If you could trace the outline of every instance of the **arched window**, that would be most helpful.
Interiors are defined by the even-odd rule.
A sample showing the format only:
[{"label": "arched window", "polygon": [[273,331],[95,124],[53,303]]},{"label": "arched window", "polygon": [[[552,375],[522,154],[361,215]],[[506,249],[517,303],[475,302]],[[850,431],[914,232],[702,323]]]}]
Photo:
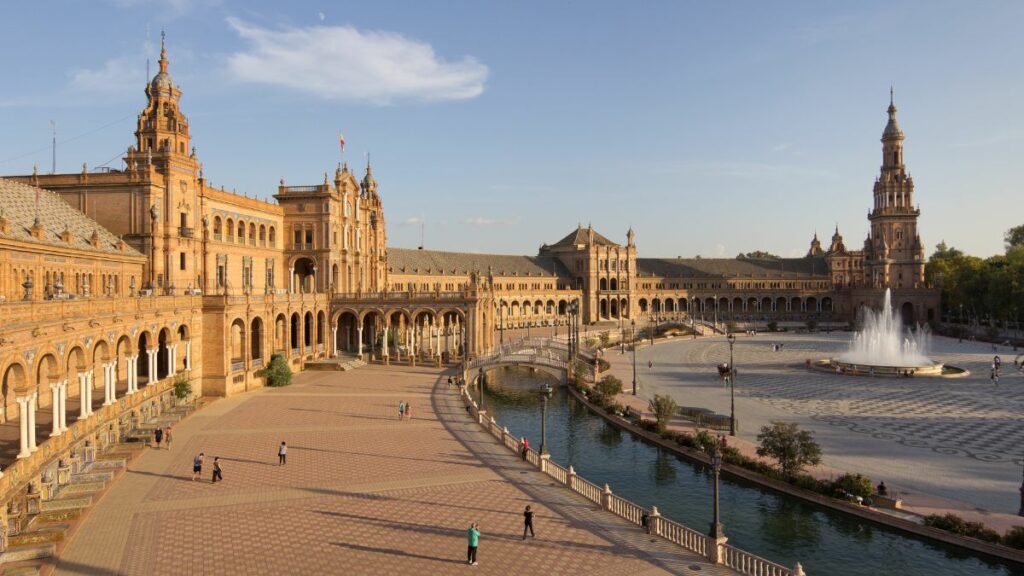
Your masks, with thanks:
[{"label": "arched window", "polygon": [[269,229],[269,242],[272,247],[276,245],[276,236],[275,229],[272,225]]},{"label": "arched window", "polygon": [[229,241],[233,241],[234,237],[234,224],[233,219],[229,218],[226,220],[227,238]]},{"label": "arched window", "polygon": [[255,244],[256,236],[256,228],[254,223],[250,223],[249,228],[249,236],[250,242],[251,244]]},{"label": "arched window", "polygon": [[238,227],[238,231],[237,238],[239,242],[244,242],[245,230],[245,223],[239,220]]}]

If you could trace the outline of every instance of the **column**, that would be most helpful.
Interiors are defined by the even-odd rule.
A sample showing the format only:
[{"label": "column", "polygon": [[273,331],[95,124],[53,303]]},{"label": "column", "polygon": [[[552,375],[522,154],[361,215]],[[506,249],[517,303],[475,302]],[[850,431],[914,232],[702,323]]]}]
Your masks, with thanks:
[{"label": "column", "polygon": [[60,405],[60,382],[54,382],[49,384],[51,391],[51,401],[52,427],[50,437],[56,437],[61,434],[61,430],[59,413]]},{"label": "column", "polygon": [[60,384],[59,391],[59,395],[60,405],[59,412],[60,428],[62,432],[68,430],[66,418],[67,414],[67,396],[68,380],[64,379]]},{"label": "column", "polygon": [[389,326],[385,324],[383,328],[382,351],[382,357],[386,359],[389,355],[389,351],[388,338]]},{"label": "column", "polygon": [[357,334],[358,344],[358,358],[362,360],[363,352],[363,327],[361,323],[357,328],[358,336]]},{"label": "column", "polygon": [[129,395],[135,392],[137,388],[137,364],[139,356],[138,354],[127,357],[127,377],[128,385],[126,393]]},{"label": "column", "polygon": [[89,414],[88,407],[89,409],[89,401],[88,397],[89,389],[89,381],[88,374],[78,374],[80,393],[80,414],[78,418],[80,420],[87,418]]},{"label": "column", "polygon": [[29,448],[30,452],[34,452],[38,449],[36,441],[36,422],[35,413],[38,401],[38,390],[31,395],[28,404],[28,428]]},{"label": "column", "polygon": [[17,456],[18,459],[30,456],[29,445],[28,416],[30,397],[26,397],[16,398],[19,409],[19,423],[20,431],[19,435],[20,443],[20,451]]},{"label": "column", "polygon": [[176,357],[177,343],[167,346],[167,352],[166,350],[168,365],[168,376],[174,376],[176,372]]},{"label": "column", "polygon": [[185,344],[185,368],[189,370],[193,369],[192,368],[191,357],[191,342],[189,339]]},{"label": "column", "polygon": [[332,326],[332,347],[330,357],[336,357],[338,349],[337,342],[337,326]]},{"label": "column", "polygon": [[158,349],[156,348],[147,351],[148,369],[148,377],[147,386],[153,385],[157,380],[157,359]]},{"label": "column", "polygon": [[88,374],[87,383],[87,403],[86,401],[87,414],[90,415],[94,412],[92,408],[93,399],[94,383],[94,372],[90,371]]},{"label": "column", "polygon": [[104,406],[108,406],[114,402],[115,396],[114,384],[116,380],[116,362],[112,362],[104,365]]},{"label": "column", "polygon": [[289,293],[294,293],[295,289],[294,280],[294,267],[289,267]]}]

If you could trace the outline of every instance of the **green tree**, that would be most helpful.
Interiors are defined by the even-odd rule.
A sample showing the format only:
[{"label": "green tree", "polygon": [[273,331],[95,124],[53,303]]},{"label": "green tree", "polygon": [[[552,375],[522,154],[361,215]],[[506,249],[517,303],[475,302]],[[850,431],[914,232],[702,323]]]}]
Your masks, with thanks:
[{"label": "green tree", "polygon": [[283,356],[279,354],[273,354],[268,365],[259,374],[265,378],[265,382],[268,387],[280,387],[290,385],[292,378],[292,372],[287,362]]},{"label": "green tree", "polygon": [[610,335],[608,331],[603,331],[599,333],[600,344],[602,348],[606,348],[608,346],[610,339]]},{"label": "green tree", "polygon": [[649,409],[654,413],[657,425],[658,431],[664,433],[670,420],[676,413],[678,406],[676,402],[669,396],[656,395],[649,403]]},{"label": "green tree", "polygon": [[847,473],[839,477],[835,482],[836,486],[851,494],[865,498],[871,497],[874,491],[871,479],[860,474],[851,474]]},{"label": "green tree", "polygon": [[188,375],[184,373],[180,373],[175,379],[173,385],[173,396],[179,400],[184,400],[192,393],[192,389]]},{"label": "green tree", "polygon": [[781,258],[777,255],[766,251],[757,251],[749,252],[745,254],[741,252],[737,257],[737,259],[763,259],[778,260]]},{"label": "green tree", "polygon": [[757,450],[758,456],[769,457],[776,460],[784,477],[791,480],[807,465],[815,465],[821,463],[821,450],[810,431],[800,429],[796,423],[772,422],[772,426],[763,426],[757,438],[759,443]]},{"label": "green tree", "polygon": [[1004,239],[1007,251],[1016,246],[1024,246],[1024,225],[1019,225],[1008,230],[1004,235]]},{"label": "green tree", "polygon": [[622,393],[623,387],[622,381],[613,375],[607,375],[594,385],[594,392],[601,397],[610,400]]}]

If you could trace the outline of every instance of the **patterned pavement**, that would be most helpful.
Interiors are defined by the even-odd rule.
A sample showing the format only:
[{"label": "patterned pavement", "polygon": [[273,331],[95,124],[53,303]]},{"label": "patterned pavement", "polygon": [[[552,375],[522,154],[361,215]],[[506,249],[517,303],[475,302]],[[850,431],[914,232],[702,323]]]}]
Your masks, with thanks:
[{"label": "patterned pavement", "polygon": [[[948,379],[841,376],[809,371],[804,366],[805,360],[829,357],[845,350],[850,333],[739,336],[733,349],[737,368],[736,407],[741,437],[754,442],[759,428],[773,420],[795,421],[813,430],[822,445],[827,466],[861,472],[888,484],[968,502],[982,509],[1013,514],[1017,511],[1024,453],[1024,376],[1013,368],[1014,352],[1009,348],[939,337],[931,339],[931,357],[972,371],[969,377]],[[721,414],[729,415],[729,392],[716,376],[715,365],[729,360],[729,347],[723,336],[696,340],[682,339],[639,349],[637,359],[641,394],[648,398],[669,392],[680,405],[707,407]],[[606,355],[623,382],[632,382],[631,356],[610,352]],[[999,354],[1004,364],[998,386],[989,379],[994,354]],[[772,344],[782,344],[782,351],[773,351]]]},{"label": "patterned pavement", "polygon": [[[175,427],[172,450],[150,450],[132,462],[130,469],[95,506],[61,552],[56,574],[158,575],[163,574],[448,574],[583,573],[593,575],[727,574],[732,573],[646,535],[530,469],[469,420],[454,393],[429,369],[371,366],[352,372],[310,372],[298,375],[290,388],[263,390],[215,402]],[[478,567],[465,565],[465,530],[475,520],[482,530]],[[536,539],[521,540],[522,510],[529,503],[535,511]],[[201,451],[206,453],[203,482],[191,482],[192,457]],[[413,420],[398,421],[396,408],[401,399],[413,404]],[[211,484],[212,457],[221,456],[224,483]],[[276,451],[281,440],[288,442],[288,464],[278,467]]]}]

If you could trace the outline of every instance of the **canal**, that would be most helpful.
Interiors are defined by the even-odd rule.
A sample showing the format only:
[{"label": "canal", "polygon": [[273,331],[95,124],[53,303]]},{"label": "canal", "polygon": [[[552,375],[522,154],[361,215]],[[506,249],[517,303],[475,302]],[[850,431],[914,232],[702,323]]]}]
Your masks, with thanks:
[{"label": "canal", "polygon": [[[960,549],[926,541],[745,483],[723,479],[720,487],[722,523],[730,544],[791,568],[799,560],[810,576],[875,576],[881,574],[898,574],[902,576],[947,576],[961,575],[1024,576],[1024,566],[977,557]],[[712,476],[706,469],[611,426],[569,395],[565,387],[558,387],[549,403],[547,429],[548,447],[552,460],[563,466],[572,465],[582,477],[599,485],[609,484],[613,492],[644,507],[657,506],[662,515],[704,532],[712,520]],[[516,437],[527,436],[534,447],[540,446],[541,410],[537,390],[544,382],[542,373],[531,375],[528,369],[500,369],[488,373],[485,408]]]}]

